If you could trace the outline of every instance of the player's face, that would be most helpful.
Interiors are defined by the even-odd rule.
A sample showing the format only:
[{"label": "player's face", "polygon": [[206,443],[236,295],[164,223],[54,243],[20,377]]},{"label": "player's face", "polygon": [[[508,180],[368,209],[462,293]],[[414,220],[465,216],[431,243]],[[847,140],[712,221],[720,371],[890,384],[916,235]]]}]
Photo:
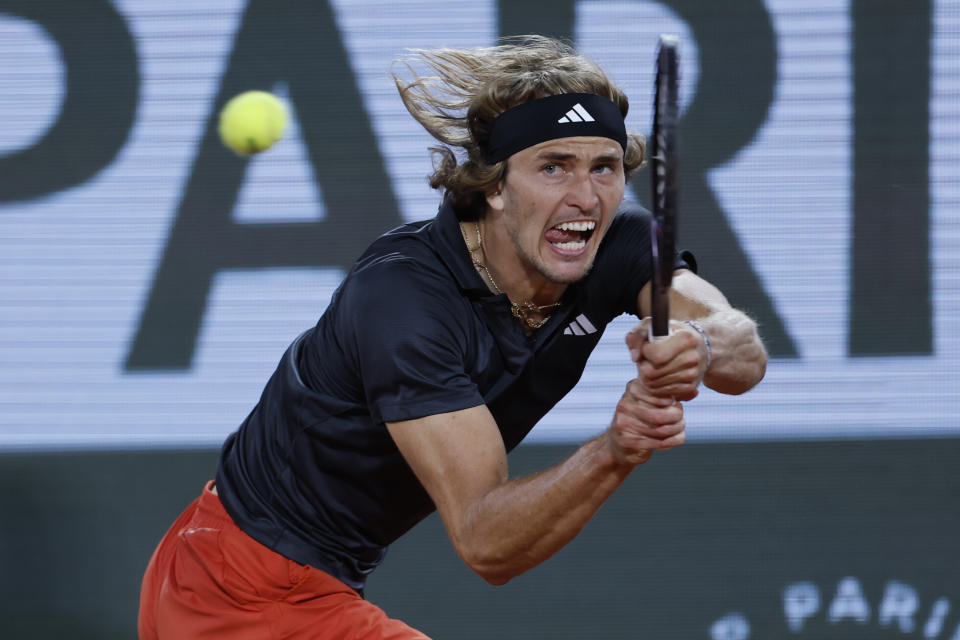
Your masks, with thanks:
[{"label": "player's face", "polygon": [[625,183],[622,149],[616,141],[602,137],[572,137],[547,141],[521,151],[509,157],[507,173],[498,193],[488,196],[488,222],[498,222],[511,241],[520,267],[534,277],[539,276],[555,284],[568,284],[582,279],[591,268],[599,246],[624,195]]}]

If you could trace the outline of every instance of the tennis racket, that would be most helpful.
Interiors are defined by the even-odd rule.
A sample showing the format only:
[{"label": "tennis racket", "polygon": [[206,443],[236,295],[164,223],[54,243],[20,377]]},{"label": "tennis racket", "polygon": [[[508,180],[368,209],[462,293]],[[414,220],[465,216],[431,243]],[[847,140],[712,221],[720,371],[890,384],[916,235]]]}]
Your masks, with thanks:
[{"label": "tennis racket", "polygon": [[651,310],[650,340],[655,341],[669,335],[670,304],[669,297],[675,263],[675,246],[678,175],[677,151],[679,110],[678,105],[678,36],[662,34],[660,38],[656,64],[653,124],[650,153],[652,188],[651,253],[652,257]]}]

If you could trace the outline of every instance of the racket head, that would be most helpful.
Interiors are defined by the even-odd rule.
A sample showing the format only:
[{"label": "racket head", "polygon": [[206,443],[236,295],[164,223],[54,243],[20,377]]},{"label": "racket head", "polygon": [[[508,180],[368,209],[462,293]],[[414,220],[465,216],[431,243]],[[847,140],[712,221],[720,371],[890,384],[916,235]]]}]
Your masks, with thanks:
[{"label": "racket head", "polygon": [[678,126],[679,114],[678,77],[679,57],[678,52],[679,38],[674,35],[664,34],[660,36],[656,63],[652,137],[650,143],[650,156],[652,188],[652,206],[651,249],[653,272],[651,291],[651,337],[660,338],[669,334],[669,295],[675,263],[678,172]]}]

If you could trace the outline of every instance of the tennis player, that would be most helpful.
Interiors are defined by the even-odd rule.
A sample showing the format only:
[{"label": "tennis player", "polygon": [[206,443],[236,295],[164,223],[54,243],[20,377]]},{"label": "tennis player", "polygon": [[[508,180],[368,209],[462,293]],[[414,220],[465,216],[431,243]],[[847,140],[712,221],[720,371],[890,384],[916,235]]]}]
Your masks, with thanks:
[{"label": "tennis player", "polygon": [[753,322],[696,273],[692,255],[678,255],[672,300],[672,337],[649,343],[643,322],[625,337],[637,373],[592,438],[564,462],[531,477],[510,479],[506,456],[578,380],[607,323],[625,312],[645,318],[651,265],[648,213],[623,201],[626,176],[644,162],[644,139],[624,130],[629,101],[597,65],[557,41],[531,36],[486,49],[417,51],[397,85],[407,109],[439,142],[431,184],[445,195],[436,217],[400,227],[376,240],[356,262],[317,324],[291,343],[251,413],[224,445],[216,474],[163,538],[150,561],[142,586],[138,628],[142,640],[325,638],[410,639],[427,637],[363,599],[364,581],[382,560],[387,546],[436,509],[458,554],[483,579],[497,586],[543,562],[573,539],[630,473],[653,454],[685,442],[683,402],[695,398],[701,382],[722,393],[740,394],[763,378],[767,356]]}]

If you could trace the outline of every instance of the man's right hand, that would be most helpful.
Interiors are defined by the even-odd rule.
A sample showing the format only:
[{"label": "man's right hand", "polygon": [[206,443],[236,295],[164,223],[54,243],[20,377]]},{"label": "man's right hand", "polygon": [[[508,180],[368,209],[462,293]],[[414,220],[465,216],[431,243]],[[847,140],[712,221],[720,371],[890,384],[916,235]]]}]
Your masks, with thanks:
[{"label": "man's right hand", "polygon": [[629,382],[619,402],[611,426],[606,432],[611,451],[616,460],[624,464],[637,465],[647,461],[654,450],[665,450],[682,444],[686,441],[685,424],[682,404],[670,398],[663,398],[652,395],[644,386],[641,378],[635,378]]}]

